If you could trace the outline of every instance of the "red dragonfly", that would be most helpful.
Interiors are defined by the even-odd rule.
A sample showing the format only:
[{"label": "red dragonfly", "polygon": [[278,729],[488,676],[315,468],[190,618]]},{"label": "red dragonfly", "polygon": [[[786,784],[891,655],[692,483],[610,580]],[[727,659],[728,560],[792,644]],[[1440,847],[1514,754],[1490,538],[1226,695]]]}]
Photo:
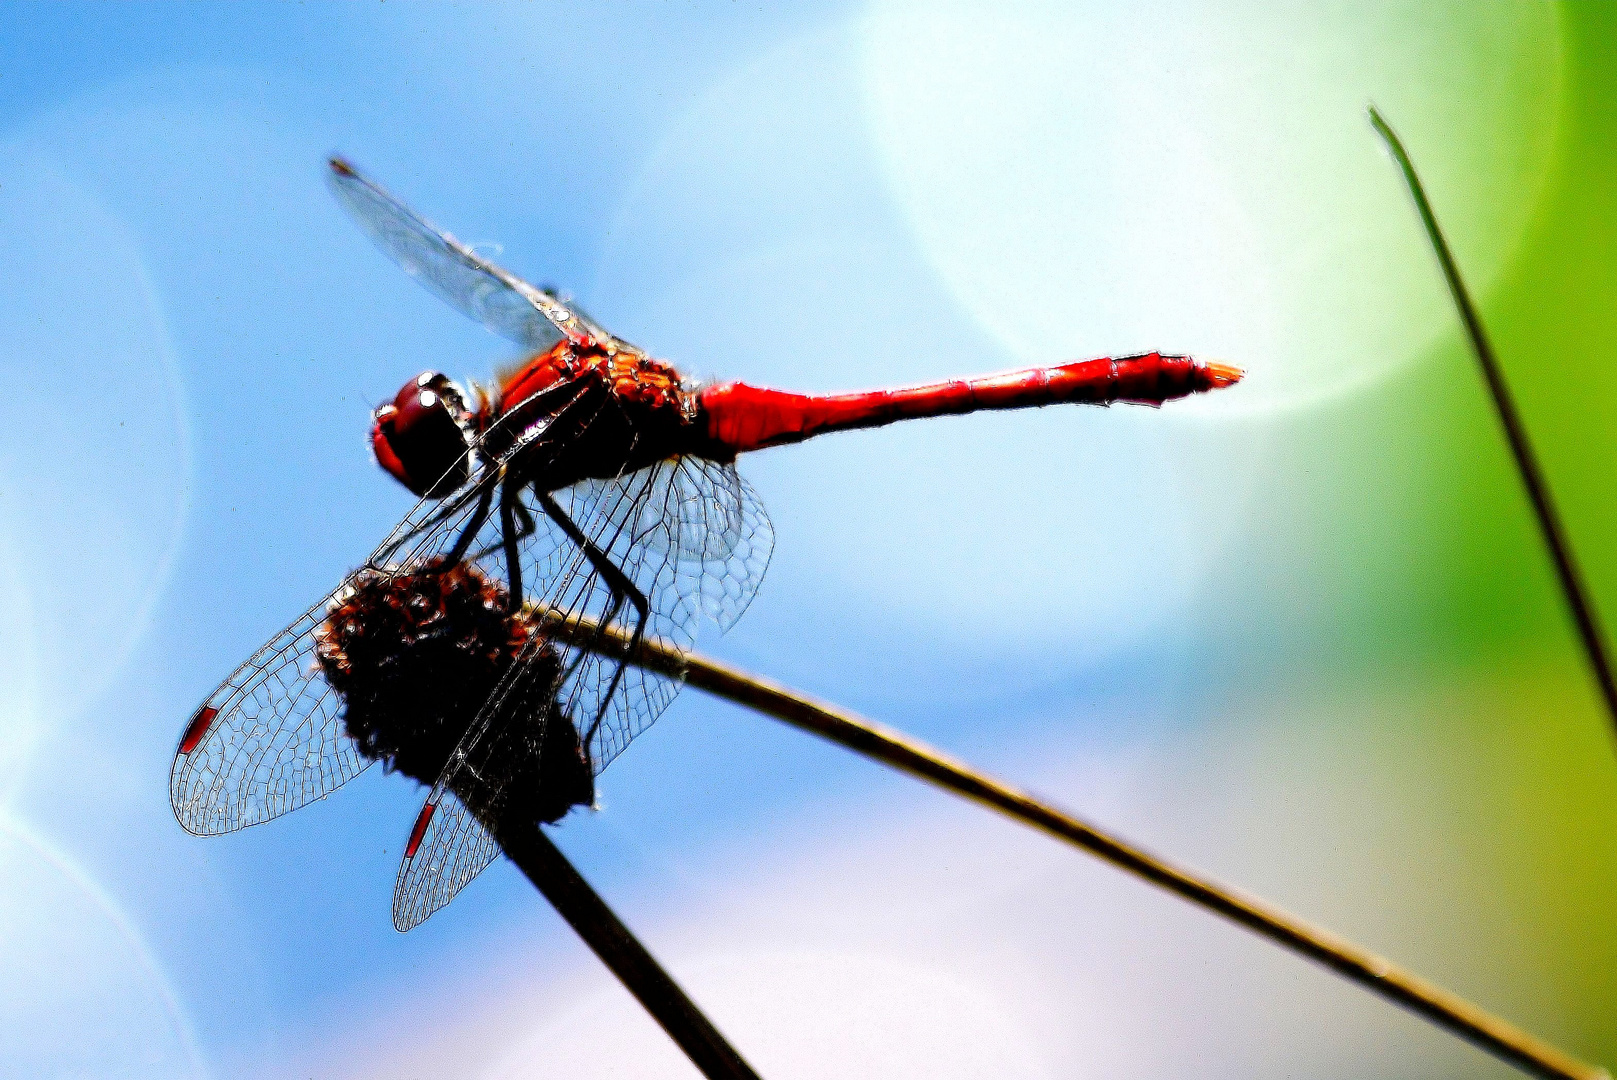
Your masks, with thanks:
[{"label": "red dragonfly", "polygon": [[[903,419],[1071,402],[1159,404],[1237,382],[1237,368],[1151,352],[902,388],[843,394],[796,394],[731,382],[702,385],[607,331],[557,294],[528,284],[425,221],[343,160],[332,159],[329,179],[339,201],[385,253],[451,305],[529,351],[527,359],[492,385],[464,388],[434,371],[420,374],[374,414],[370,441],[380,465],[421,499],[357,571],[257,651],[201,705],[184,730],[170,775],[171,802],[180,824],[194,834],[218,834],[266,821],[329,793],[371,763],[343,726],[342,706],[316,659],[322,624],[364,585],[472,564],[497,583],[513,612],[523,604],[689,647],[703,615],[727,629],[746,609],[767,566],[774,539],[769,519],[734,464],[739,454],[835,431],[879,426]],[[669,705],[680,684],[594,651],[546,645],[513,662],[446,760],[409,836],[394,892],[394,923],[402,931],[423,921],[496,857],[498,844],[458,796],[479,776],[500,774],[487,759],[514,726],[544,721],[522,713],[560,708],[576,727],[585,765],[595,776]],[[515,692],[541,666],[555,685],[542,693]]]}]

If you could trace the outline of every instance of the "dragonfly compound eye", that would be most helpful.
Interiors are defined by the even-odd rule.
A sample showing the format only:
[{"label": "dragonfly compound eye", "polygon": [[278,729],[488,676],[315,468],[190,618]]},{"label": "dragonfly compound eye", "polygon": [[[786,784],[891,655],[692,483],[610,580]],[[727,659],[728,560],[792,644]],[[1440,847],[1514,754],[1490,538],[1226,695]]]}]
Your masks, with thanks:
[{"label": "dragonfly compound eye", "polygon": [[460,389],[443,375],[427,371],[405,385],[392,403],[376,410],[370,439],[379,464],[416,495],[443,498],[469,480],[467,432],[470,414]]}]

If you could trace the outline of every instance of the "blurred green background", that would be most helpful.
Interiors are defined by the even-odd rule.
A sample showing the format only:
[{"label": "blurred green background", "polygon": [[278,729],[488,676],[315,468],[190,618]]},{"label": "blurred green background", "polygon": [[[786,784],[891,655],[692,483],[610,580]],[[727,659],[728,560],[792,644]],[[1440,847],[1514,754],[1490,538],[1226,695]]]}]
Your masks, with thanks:
[{"label": "blurred green background", "polygon": [[[1321,727],[1309,738],[1296,735],[1296,718],[1276,703],[1263,736],[1320,758],[1322,786],[1270,811],[1278,818],[1305,813],[1313,800],[1358,807],[1347,816],[1391,841],[1364,879],[1332,884],[1339,897],[1358,884],[1382,906],[1406,905],[1399,942],[1381,948],[1595,1062],[1617,1061],[1617,742],[1596,696],[1534,521],[1468,345],[1455,322],[1373,392],[1290,424],[1291,482],[1274,494],[1307,529],[1308,563],[1331,588],[1309,599],[1315,618],[1296,666],[1297,687],[1337,687],[1341,705],[1317,717]],[[1585,2],[1559,7],[1562,86],[1542,195],[1533,200],[1519,246],[1490,285],[1473,290],[1609,633],[1617,614],[1617,524],[1611,483],[1617,460],[1617,185],[1617,6]],[[1462,173],[1439,178],[1422,169],[1441,224],[1466,213],[1487,217]],[[1401,129],[1419,169],[1443,135]],[[1466,237],[1450,232],[1463,271],[1469,264]],[[1414,236],[1420,226],[1411,205],[1402,225]]]}]

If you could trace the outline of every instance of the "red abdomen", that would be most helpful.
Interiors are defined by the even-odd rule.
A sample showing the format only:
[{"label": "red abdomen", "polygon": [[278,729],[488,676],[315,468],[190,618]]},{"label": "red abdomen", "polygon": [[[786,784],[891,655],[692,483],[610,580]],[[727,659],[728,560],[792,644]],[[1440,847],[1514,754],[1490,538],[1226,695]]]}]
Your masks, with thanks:
[{"label": "red abdomen", "polygon": [[1232,384],[1242,376],[1239,369],[1196,361],[1188,357],[1153,353],[1117,359],[1105,358],[911,387],[846,394],[793,394],[733,382],[706,387],[698,397],[706,437],[718,457],[806,439],[825,432],[880,426],[904,419],[965,413],[986,409],[1012,409],[1072,402],[1103,404],[1119,401],[1153,404]]}]

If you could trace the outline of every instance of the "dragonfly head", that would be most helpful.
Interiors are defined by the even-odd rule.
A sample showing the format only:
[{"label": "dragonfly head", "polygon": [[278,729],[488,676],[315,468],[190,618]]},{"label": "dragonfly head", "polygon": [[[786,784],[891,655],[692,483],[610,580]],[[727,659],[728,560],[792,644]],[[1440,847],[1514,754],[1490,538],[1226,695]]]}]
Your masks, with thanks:
[{"label": "dragonfly head", "polygon": [[444,375],[426,371],[402,387],[394,401],[375,410],[370,440],[378,463],[416,495],[442,499],[470,480],[469,433],[474,425],[464,392]]}]

